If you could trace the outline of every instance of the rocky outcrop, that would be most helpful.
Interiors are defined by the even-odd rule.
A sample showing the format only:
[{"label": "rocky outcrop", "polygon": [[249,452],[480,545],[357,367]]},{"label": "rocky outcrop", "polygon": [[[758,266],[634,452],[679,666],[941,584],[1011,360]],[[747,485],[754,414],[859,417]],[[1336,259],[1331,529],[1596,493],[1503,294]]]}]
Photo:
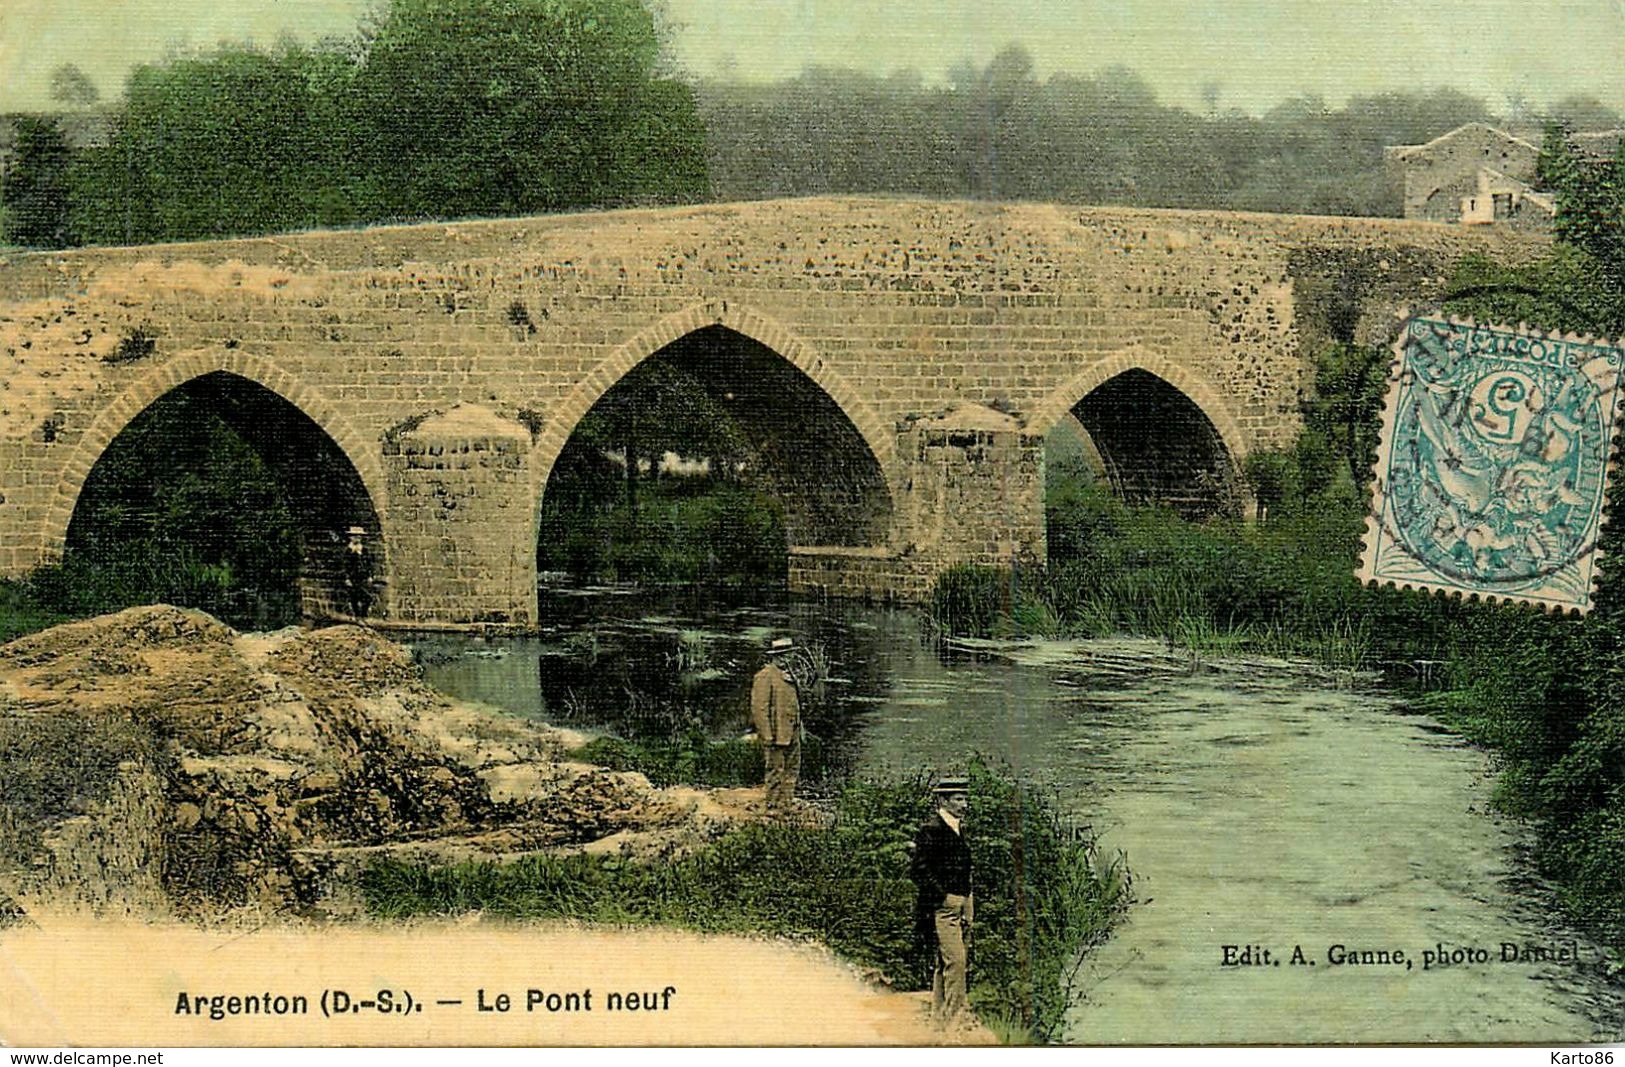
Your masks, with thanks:
[{"label": "rocky outcrop", "polygon": [[309,908],[329,899],[333,888],[374,856],[396,852],[435,858],[504,857],[542,849],[592,847],[593,842],[709,837],[730,819],[726,808],[680,792],[655,790],[641,776],[565,762],[560,731],[491,711],[454,703],[423,684],[408,651],[359,626],[243,635],[199,612],[154,605],[51,629],[0,647],[0,891],[25,904],[41,898],[107,913],[205,915],[236,907]]}]

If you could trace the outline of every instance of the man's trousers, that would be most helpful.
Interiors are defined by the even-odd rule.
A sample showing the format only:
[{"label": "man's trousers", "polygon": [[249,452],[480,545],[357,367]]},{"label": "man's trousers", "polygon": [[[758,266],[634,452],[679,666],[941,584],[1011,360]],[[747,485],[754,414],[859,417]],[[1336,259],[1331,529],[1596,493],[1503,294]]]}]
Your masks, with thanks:
[{"label": "man's trousers", "polygon": [[801,746],[798,742],[788,745],[764,745],[766,804],[771,809],[784,811],[791,808],[799,777],[801,758]]},{"label": "man's trousers", "polygon": [[933,1016],[939,1026],[952,1027],[966,1020],[968,1006],[967,993],[968,952],[973,911],[972,898],[950,893],[935,911],[933,922],[937,945],[937,955],[933,975]]}]

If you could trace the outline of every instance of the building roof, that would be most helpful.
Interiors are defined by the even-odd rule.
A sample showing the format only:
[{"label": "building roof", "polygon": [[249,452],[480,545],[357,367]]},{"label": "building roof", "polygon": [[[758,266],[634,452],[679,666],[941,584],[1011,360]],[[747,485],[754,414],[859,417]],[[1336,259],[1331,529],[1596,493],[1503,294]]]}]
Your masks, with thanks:
[{"label": "building roof", "polygon": [[[1457,127],[1422,144],[1384,146],[1385,156],[1403,160],[1424,152],[1473,130],[1486,132],[1533,152],[1539,152],[1539,146],[1531,137],[1539,136],[1533,131],[1516,133],[1482,122],[1470,122]],[[1606,154],[1615,151],[1621,142],[1625,142],[1625,129],[1571,132],[1569,136],[1578,147],[1594,154]]]},{"label": "building roof", "polygon": [[1422,144],[1394,146],[1389,146],[1384,150],[1399,158],[1407,158],[1461,136],[1467,132],[1476,130],[1486,132],[1535,152],[1539,152],[1539,146],[1505,130],[1482,122],[1470,122],[1457,127]]}]

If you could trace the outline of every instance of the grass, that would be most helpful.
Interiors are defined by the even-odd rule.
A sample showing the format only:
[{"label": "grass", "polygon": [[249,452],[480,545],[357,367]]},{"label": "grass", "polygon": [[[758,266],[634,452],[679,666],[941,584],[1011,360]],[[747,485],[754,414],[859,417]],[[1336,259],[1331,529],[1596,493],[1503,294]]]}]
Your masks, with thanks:
[{"label": "grass", "polygon": [[646,585],[701,584],[732,586],[780,586],[784,579],[787,541],[780,506],[769,496],[747,488],[711,480],[666,477],[645,482],[636,510],[615,496],[595,503],[575,500],[569,493],[552,493],[544,507],[538,561],[541,570],[566,572],[583,581],[631,581]]},{"label": "grass", "polygon": [[[1306,657],[1341,672],[1380,671],[1403,696],[1471,740],[1493,750],[1501,773],[1492,798],[1499,810],[1533,821],[1538,833],[1537,862],[1570,915],[1605,940],[1625,938],[1625,598],[1619,594],[1625,527],[1605,526],[1596,610],[1583,618],[1549,616],[1517,606],[1496,606],[1362,585],[1354,577],[1364,512],[1346,471],[1295,502],[1283,501],[1267,524],[1190,523],[1169,512],[1124,506],[1101,487],[1057,478],[1049,492],[1050,566],[1018,573],[990,568],[958,567],[941,576],[931,610],[933,630],[952,633],[1087,637],[1128,634],[1158,637],[1193,657],[1246,653]],[[1304,457],[1289,453],[1273,465],[1291,481]]]},{"label": "grass", "polygon": [[[385,918],[478,911],[522,919],[557,919],[609,925],[664,926],[703,931],[778,935],[818,941],[900,989],[922,989],[928,981],[928,949],[909,872],[909,843],[932,803],[924,782],[850,782],[840,793],[831,823],[817,828],[762,824],[740,827],[700,850],[654,863],[587,855],[528,857],[506,867],[488,863],[433,867],[385,861],[368,868],[361,881],[369,911]],[[1013,1042],[1051,1041],[1060,1037],[1082,953],[1103,938],[1133,895],[1123,864],[1103,859],[1090,832],[1060,815],[1050,798],[978,762],[972,766],[971,842],[978,897],[970,997],[979,1014]]]},{"label": "grass", "polygon": [[1128,635],[1156,637],[1195,656],[1254,654],[1314,659],[1340,672],[1408,669],[1413,660],[1443,658],[1463,606],[1390,590],[1365,588],[1353,577],[1363,525],[1362,506],[1345,483],[1298,509],[1278,508],[1271,523],[1190,522],[1165,509],[1125,506],[1103,486],[1076,479],[1053,479],[1048,494],[1049,565],[1012,574],[1008,569],[968,566],[951,568],[940,578],[930,610],[933,630],[975,636],[1083,638]]},{"label": "grass", "polygon": [[644,739],[632,740],[610,736],[597,738],[567,753],[567,758],[606,767],[618,771],[633,771],[643,774],[655,786],[689,784],[716,787],[736,787],[760,784],[763,779],[763,759],[759,748],[753,743],[741,740],[715,741],[701,733],[690,732],[671,739]]},{"label": "grass", "polygon": [[[764,765],[760,747],[755,742],[741,739],[716,740],[695,725],[672,737],[640,737],[634,739],[605,735],[567,752],[567,758],[613,769],[641,773],[655,786],[683,784],[728,788],[759,785],[763,781]],[[821,781],[826,774],[828,753],[821,738],[807,733],[802,744],[802,781]]]},{"label": "grass", "polygon": [[73,616],[54,609],[43,603],[34,588],[27,581],[12,579],[0,580],[0,642],[4,642],[69,621]]}]

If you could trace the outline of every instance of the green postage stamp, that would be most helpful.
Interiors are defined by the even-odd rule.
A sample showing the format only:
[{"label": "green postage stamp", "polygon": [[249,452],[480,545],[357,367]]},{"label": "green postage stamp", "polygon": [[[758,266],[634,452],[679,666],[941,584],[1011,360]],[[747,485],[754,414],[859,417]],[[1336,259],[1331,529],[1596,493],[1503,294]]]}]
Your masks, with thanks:
[{"label": "green postage stamp", "polygon": [[1625,348],[1592,339],[1428,317],[1414,317],[1402,329],[1387,402],[1361,576],[1367,580],[1584,612],[1592,606],[1613,440],[1617,426]]}]

